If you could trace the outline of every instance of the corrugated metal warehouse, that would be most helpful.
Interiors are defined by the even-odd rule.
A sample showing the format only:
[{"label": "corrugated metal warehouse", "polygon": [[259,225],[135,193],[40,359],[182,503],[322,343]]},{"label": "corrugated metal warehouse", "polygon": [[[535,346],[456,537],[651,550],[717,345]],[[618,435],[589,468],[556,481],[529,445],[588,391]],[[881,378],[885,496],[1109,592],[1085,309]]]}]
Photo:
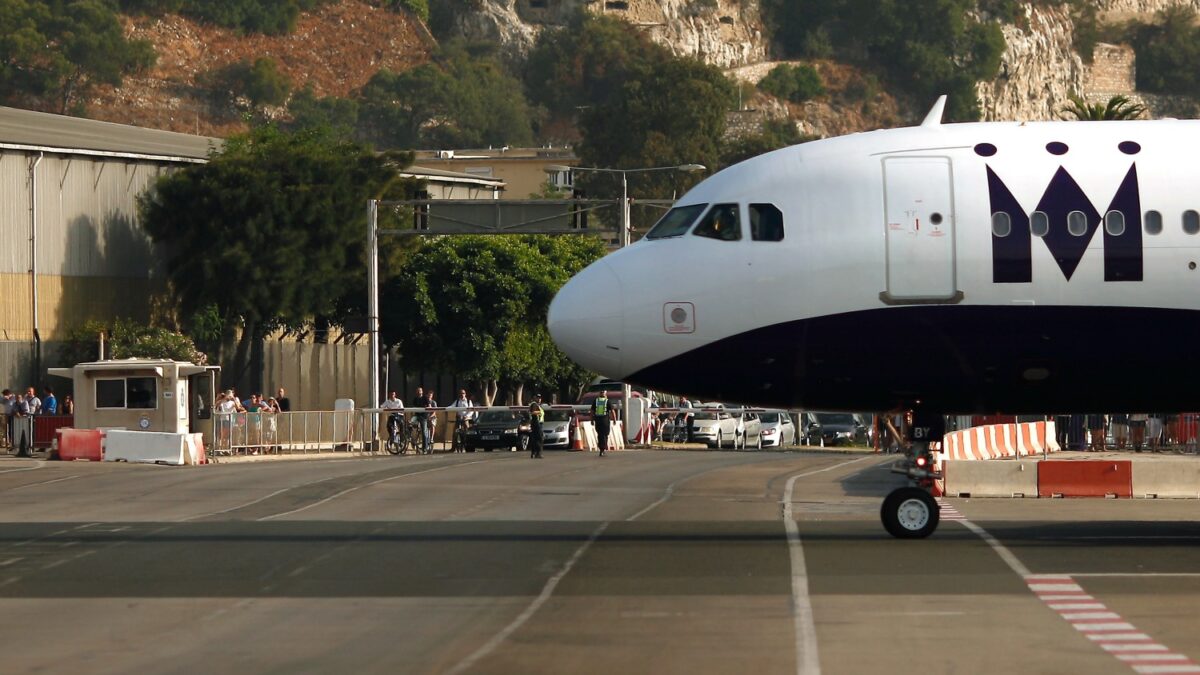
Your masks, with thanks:
[{"label": "corrugated metal warehouse", "polygon": [[0,380],[7,388],[42,383],[45,367],[57,364],[55,343],[71,328],[88,319],[127,316],[146,322],[166,289],[162,260],[138,223],[136,199],[159,175],[181,166],[204,161],[221,140],[9,108],[0,108]]},{"label": "corrugated metal warehouse", "polygon": [[[221,148],[222,140],[50,114],[0,107],[0,388],[46,384],[45,368],[75,365],[58,361],[58,344],[69,330],[92,318],[107,321],[123,316],[147,323],[159,312],[168,313],[165,256],[152,244],[138,222],[137,198],[159,176],[184,166],[205,162],[212,150]],[[283,385],[290,390],[294,407],[311,409],[332,409],[334,399],[347,396],[366,403],[368,358],[365,344],[316,344],[283,337],[265,340],[259,381],[267,391]],[[449,171],[411,167],[403,174],[426,179],[430,197],[495,199],[504,187],[503,180]]]}]

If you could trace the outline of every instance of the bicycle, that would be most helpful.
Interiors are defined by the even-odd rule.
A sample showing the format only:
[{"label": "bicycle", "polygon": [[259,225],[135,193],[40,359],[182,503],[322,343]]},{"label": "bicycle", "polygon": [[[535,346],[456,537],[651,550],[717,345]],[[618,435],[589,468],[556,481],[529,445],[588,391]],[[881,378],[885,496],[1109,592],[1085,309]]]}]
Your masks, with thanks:
[{"label": "bicycle", "polygon": [[404,430],[405,422],[402,415],[392,413],[388,416],[387,425],[388,438],[385,442],[385,448],[391,455],[401,455],[406,451],[410,440]]},{"label": "bicycle", "polygon": [[[408,446],[412,447],[416,454],[425,454],[423,425],[424,421],[419,419],[415,416],[407,422],[405,434]],[[428,454],[432,454],[432,446],[431,446]]]},{"label": "bicycle", "polygon": [[470,428],[472,420],[460,419],[455,421],[455,428],[452,441],[452,448],[454,452],[466,452],[465,437],[465,431]]}]

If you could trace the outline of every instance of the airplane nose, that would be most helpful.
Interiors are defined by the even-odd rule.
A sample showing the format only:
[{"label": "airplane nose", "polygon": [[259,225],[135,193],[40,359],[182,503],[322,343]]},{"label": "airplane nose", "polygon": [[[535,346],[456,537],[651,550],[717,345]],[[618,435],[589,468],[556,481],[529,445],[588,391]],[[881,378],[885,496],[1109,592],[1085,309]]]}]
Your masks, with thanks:
[{"label": "airplane nose", "polygon": [[554,341],[567,356],[583,367],[611,378],[621,378],[623,318],[622,291],[618,277],[610,265],[602,260],[590,265],[566,283],[551,302],[547,321],[548,329]]}]

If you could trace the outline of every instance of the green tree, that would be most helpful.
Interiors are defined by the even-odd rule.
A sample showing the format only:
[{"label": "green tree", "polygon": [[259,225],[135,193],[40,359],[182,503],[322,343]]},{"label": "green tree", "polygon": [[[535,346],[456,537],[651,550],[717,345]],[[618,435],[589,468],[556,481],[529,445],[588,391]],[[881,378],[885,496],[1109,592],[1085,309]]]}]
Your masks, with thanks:
[{"label": "green tree", "polygon": [[325,128],[339,138],[350,139],[355,137],[359,118],[360,105],[357,100],[332,96],[317,98],[310,87],[306,87],[293,95],[288,103],[288,111],[293,119],[284,125],[289,131],[300,131]]},{"label": "green tree", "polygon": [[150,43],[143,40],[127,40],[114,9],[105,0],[0,0],[0,89],[6,102],[20,102],[23,97],[48,98],[54,102],[53,108],[60,113],[79,111],[86,96],[96,84],[120,85],[124,77],[153,65],[155,56]]},{"label": "green tree", "polygon": [[522,145],[532,141],[531,113],[518,81],[506,72],[499,62],[490,56],[473,54],[461,46],[452,45],[440,49],[433,62],[402,73],[380,70],[361,90],[360,127],[364,136],[381,147],[478,147],[490,145]]},{"label": "green tree", "polygon": [[832,55],[870,68],[885,75],[898,89],[902,89],[922,103],[931,102],[940,94],[948,94],[947,117],[952,120],[975,120],[979,114],[975,83],[993,77],[1006,44],[997,22],[979,22],[973,15],[976,9],[975,0],[810,0],[803,2],[788,0],[767,0],[763,6],[770,26],[775,26],[774,37],[789,55],[801,57],[822,57]]},{"label": "green tree", "polygon": [[291,89],[291,80],[278,67],[275,61],[268,57],[260,57],[253,62],[242,60],[220,68],[208,78],[215,89],[223,96],[233,101],[244,96],[254,108],[265,105],[281,105],[286,101]]},{"label": "green tree", "polygon": [[[690,59],[679,59],[618,20],[581,12],[562,30],[544,32],[528,61],[526,85],[532,100],[554,115],[576,117],[584,140],[577,146],[582,165],[610,168],[639,168],[697,163],[715,167],[719,157],[719,140],[724,133],[726,113],[734,108],[735,88],[719,70]],[[673,172],[628,173],[629,194],[662,198],[682,191],[694,183],[697,177]],[[610,175],[581,174],[579,184],[592,197],[620,195],[621,183]]]},{"label": "green tree", "polygon": [[93,320],[87,321],[68,332],[60,352],[60,357],[67,363],[73,364],[94,361],[99,358],[99,335],[104,332],[107,346],[107,357],[112,359],[141,358],[167,359],[190,362],[199,365],[207,363],[207,355],[198,350],[192,338],[165,328],[143,325],[126,318],[119,318],[111,323]]},{"label": "green tree", "polygon": [[798,65],[790,65],[784,64],[774,68],[770,73],[759,82],[758,88],[779,98],[795,103],[800,103],[825,93],[825,89],[819,74],[812,66],[804,64]]},{"label": "green tree", "polygon": [[1137,86],[1139,90],[1158,93],[1195,96],[1200,94],[1200,28],[1196,27],[1197,13],[1190,7],[1178,6],[1163,10],[1157,14],[1154,22],[1132,27],[1129,31],[1137,57]]},{"label": "green tree", "polygon": [[[268,125],[234,138],[206,164],[184,169],[163,177],[139,201],[143,225],[152,238],[175,253],[168,259],[168,275],[182,316],[220,334],[220,359],[232,381],[240,380],[247,370],[251,344],[276,326],[300,326],[316,318],[338,321],[337,308],[347,294],[361,295],[365,286],[365,215],[369,198],[405,198],[416,186],[397,177],[397,170],[411,163],[411,154],[377,154],[368,148],[318,131],[288,134]],[[235,353],[229,354],[239,328],[242,334]]]},{"label": "green tree", "polygon": [[428,240],[407,261],[383,293],[381,325],[385,342],[397,346],[403,358],[426,368],[442,369],[478,383],[487,403],[491,404],[503,384],[513,388],[520,403],[522,388],[529,383],[559,389],[576,387],[589,377],[556,349],[545,328],[546,313],[553,295],[571,275],[604,253],[603,243],[589,236],[455,236]]},{"label": "green tree", "polygon": [[1098,103],[1090,104],[1077,95],[1070,96],[1071,104],[1062,109],[1060,117],[1065,120],[1094,121],[1125,120],[1138,119],[1146,110],[1146,106],[1132,103],[1128,97],[1119,95],[1111,97],[1106,103]]}]

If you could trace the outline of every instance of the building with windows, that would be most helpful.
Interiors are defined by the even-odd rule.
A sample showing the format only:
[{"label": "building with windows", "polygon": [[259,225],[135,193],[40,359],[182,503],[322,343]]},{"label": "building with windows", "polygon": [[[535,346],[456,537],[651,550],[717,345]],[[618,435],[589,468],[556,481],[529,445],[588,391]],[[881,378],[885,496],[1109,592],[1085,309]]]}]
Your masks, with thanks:
[{"label": "building with windows", "polygon": [[570,172],[547,174],[547,167],[555,165],[573,166],[578,164],[578,159],[570,147],[548,148],[504,148],[497,149],[417,151],[415,164],[428,169],[443,170],[483,178],[500,180],[505,184],[501,199],[528,199],[532,195],[541,194],[548,179],[557,187],[568,190],[572,188]]}]

